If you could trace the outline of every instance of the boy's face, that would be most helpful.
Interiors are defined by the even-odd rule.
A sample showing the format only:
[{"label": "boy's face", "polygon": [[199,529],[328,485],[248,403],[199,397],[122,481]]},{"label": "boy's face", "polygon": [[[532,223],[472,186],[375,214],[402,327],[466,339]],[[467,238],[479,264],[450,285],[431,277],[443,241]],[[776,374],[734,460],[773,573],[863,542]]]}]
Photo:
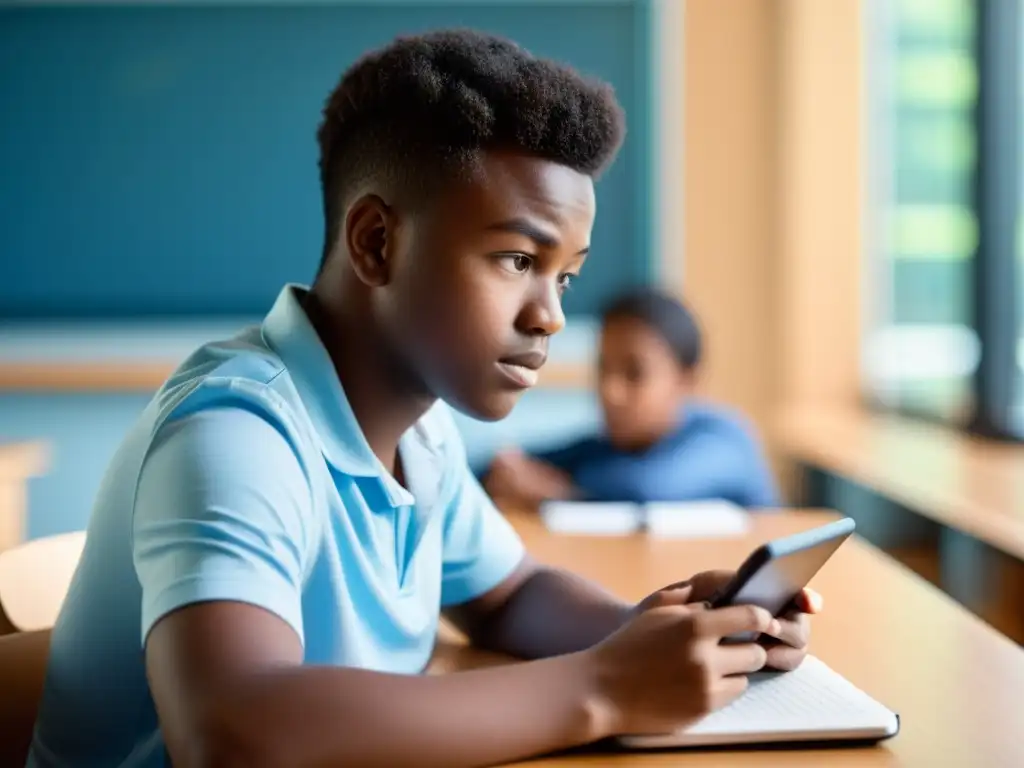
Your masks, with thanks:
[{"label": "boy's face", "polygon": [[637,450],[649,447],[676,428],[679,422],[680,410],[694,387],[694,373],[682,368],[668,343],[656,332],[640,320],[627,317],[616,317],[608,320],[602,329],[599,358],[598,387],[608,438],[615,445],[624,450]]},{"label": "boy's face", "polygon": [[396,212],[389,228],[389,283],[376,293],[376,313],[394,348],[428,392],[473,417],[490,420],[506,417],[521,394],[537,381],[537,372],[546,359],[549,337],[563,328],[562,296],[569,282],[580,272],[588,249],[596,209],[592,178],[555,163],[515,153],[483,153],[472,177],[450,183],[426,208],[416,212]]}]

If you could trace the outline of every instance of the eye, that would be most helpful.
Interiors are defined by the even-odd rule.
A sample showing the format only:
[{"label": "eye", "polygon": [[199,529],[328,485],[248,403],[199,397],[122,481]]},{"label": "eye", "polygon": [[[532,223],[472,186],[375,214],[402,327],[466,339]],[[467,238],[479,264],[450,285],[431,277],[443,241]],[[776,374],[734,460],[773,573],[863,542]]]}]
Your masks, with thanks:
[{"label": "eye", "polygon": [[512,272],[519,274],[526,273],[531,267],[533,263],[533,257],[522,253],[508,253],[500,255],[501,262],[505,268]]},{"label": "eye", "polygon": [[645,377],[645,372],[642,365],[639,364],[635,361],[631,361],[626,367],[625,371],[624,371],[627,381],[633,384],[641,382]]},{"label": "eye", "polygon": [[563,292],[570,290],[574,281],[579,276],[571,273],[567,273],[560,276],[559,281],[559,289]]}]

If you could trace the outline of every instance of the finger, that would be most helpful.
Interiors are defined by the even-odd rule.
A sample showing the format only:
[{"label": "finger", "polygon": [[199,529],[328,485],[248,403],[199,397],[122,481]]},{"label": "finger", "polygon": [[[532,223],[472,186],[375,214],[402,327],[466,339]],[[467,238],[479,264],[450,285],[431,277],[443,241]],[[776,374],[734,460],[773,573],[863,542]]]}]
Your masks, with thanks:
[{"label": "finger", "polygon": [[704,637],[720,639],[732,635],[746,632],[767,633],[775,636],[781,631],[778,620],[774,619],[769,612],[760,607],[751,605],[740,605],[704,611],[695,619],[695,627],[697,634]]},{"label": "finger", "polygon": [[686,587],[692,588],[692,580],[683,580],[668,585],[664,587],[658,591],[667,591],[679,589]]},{"label": "finger", "polygon": [[690,585],[668,587],[650,595],[641,602],[640,606],[642,610],[648,610],[652,608],[687,604],[689,598],[692,591]]},{"label": "finger", "polygon": [[784,644],[797,648],[803,648],[808,644],[810,636],[810,616],[805,613],[791,613],[778,619],[779,632],[766,632],[766,634]]},{"label": "finger", "polygon": [[715,570],[698,573],[688,581],[694,586],[694,600],[701,601],[710,600],[735,578],[735,572],[727,570]]},{"label": "finger", "polygon": [[812,589],[808,588],[804,588],[798,595],[795,602],[798,609],[803,612],[812,614],[816,614],[821,612],[823,608],[823,598],[819,593]]},{"label": "finger", "polygon": [[744,675],[763,669],[767,662],[768,652],[764,647],[756,643],[746,643],[742,644],[716,646],[714,654],[714,662],[715,670],[723,676]]},{"label": "finger", "polygon": [[749,685],[748,677],[741,675],[723,678],[719,681],[714,690],[711,703],[713,710],[721,709],[745,693]]},{"label": "finger", "polygon": [[799,667],[806,657],[806,650],[785,645],[778,645],[767,648],[766,661],[766,666],[772,669],[783,671],[792,671]]}]

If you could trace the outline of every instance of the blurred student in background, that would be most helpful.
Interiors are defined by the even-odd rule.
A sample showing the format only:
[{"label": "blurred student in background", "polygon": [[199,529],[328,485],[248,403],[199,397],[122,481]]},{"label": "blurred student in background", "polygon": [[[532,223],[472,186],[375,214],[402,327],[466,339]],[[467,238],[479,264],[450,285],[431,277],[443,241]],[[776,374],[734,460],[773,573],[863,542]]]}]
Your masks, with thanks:
[{"label": "blurred student in background", "polygon": [[675,501],[726,500],[747,508],[771,508],[779,505],[777,488],[754,432],[738,415],[694,398],[703,347],[699,327],[691,314],[678,300],[649,288],[627,294],[612,304],[603,314],[599,356],[598,387],[605,431],[555,450],[529,455],[515,449],[499,453],[484,479],[490,495],[511,503],[534,505],[545,500],[585,499],[595,501]]}]

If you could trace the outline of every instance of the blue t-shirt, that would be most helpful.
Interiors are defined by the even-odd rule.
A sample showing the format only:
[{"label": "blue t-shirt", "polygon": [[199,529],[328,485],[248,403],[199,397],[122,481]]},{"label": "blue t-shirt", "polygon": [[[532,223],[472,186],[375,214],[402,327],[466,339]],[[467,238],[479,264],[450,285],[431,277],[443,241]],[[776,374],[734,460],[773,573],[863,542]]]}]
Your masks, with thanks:
[{"label": "blue t-shirt", "polygon": [[587,438],[560,449],[538,453],[535,457],[564,470],[587,499],[597,501],[655,502],[725,500],[747,508],[771,508],[779,506],[779,493],[755,435],[742,420],[727,410],[703,403],[691,403],[686,406],[677,429],[646,451],[630,453],[616,448],[604,437]]},{"label": "blue t-shirt", "polygon": [[53,633],[45,689],[29,763],[37,767],[163,766],[167,757],[145,671],[144,643],[152,626],[173,610],[199,601],[228,600],[258,605],[285,620],[303,642],[305,663],[355,667],[406,674],[421,673],[431,657],[442,605],[465,602],[494,588],[516,568],[523,555],[522,543],[468,470],[463,444],[448,410],[440,403],[403,436],[399,448],[407,487],[400,486],[372,453],[353,415],[327,353],[300,305],[301,288],[288,286],[262,324],[226,341],[207,345],[192,355],[160,390],[118,450],[103,481],[89,523],[84,551]]}]

